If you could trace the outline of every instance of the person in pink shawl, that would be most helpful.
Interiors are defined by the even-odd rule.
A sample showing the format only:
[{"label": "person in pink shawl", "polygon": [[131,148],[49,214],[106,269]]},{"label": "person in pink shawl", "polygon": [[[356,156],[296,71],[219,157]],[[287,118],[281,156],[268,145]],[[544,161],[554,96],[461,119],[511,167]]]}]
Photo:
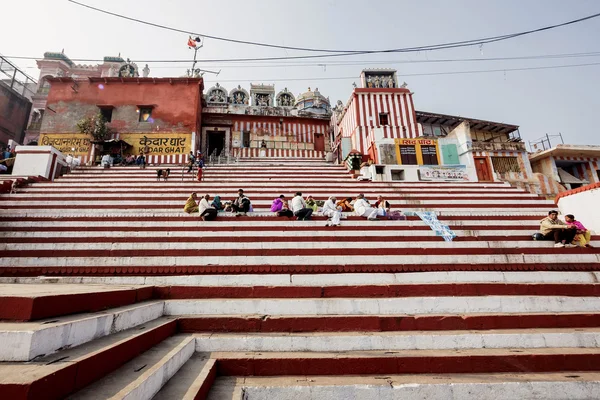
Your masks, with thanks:
[{"label": "person in pink shawl", "polygon": [[280,195],[279,197],[274,199],[271,208],[271,212],[275,212],[279,216],[293,217],[293,212],[290,210],[284,195]]},{"label": "person in pink shawl", "polygon": [[579,247],[593,247],[589,244],[591,240],[591,232],[585,228],[583,224],[575,219],[574,215],[568,213],[565,217],[565,222],[569,225],[576,227],[576,235],[573,242],[579,242]]}]

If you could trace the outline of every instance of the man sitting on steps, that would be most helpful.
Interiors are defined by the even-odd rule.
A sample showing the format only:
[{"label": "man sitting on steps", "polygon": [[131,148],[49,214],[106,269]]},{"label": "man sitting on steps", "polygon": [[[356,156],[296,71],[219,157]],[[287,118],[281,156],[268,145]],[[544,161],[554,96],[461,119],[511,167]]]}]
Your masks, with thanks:
[{"label": "man sitting on steps", "polygon": [[239,213],[235,216],[245,215],[250,209],[251,205],[250,199],[244,195],[243,189],[238,189],[238,197],[232,202],[231,207],[233,211]]},{"label": "man sitting on steps", "polygon": [[378,215],[384,216],[384,210],[380,208],[373,208],[365,198],[363,194],[359,194],[356,199],[354,205],[354,209],[357,215],[360,216],[365,217],[369,220],[377,220]]},{"label": "man sitting on steps", "polygon": [[313,210],[307,207],[305,201],[302,197],[302,192],[297,192],[292,200],[291,208],[293,213],[297,218],[297,220],[310,220],[313,212]]},{"label": "man sitting on steps", "polygon": [[565,247],[571,248],[576,246],[571,244],[577,232],[574,226],[568,225],[558,219],[558,211],[551,210],[546,218],[542,219],[540,225],[540,232],[544,237],[545,240],[554,240],[555,244],[554,247],[560,248]]}]

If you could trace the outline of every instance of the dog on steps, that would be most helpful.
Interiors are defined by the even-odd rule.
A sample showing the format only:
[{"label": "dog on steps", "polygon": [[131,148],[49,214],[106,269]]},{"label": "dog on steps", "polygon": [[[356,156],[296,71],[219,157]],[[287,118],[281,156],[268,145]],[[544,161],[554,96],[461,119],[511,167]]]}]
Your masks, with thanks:
[{"label": "dog on steps", "polygon": [[164,170],[160,169],[157,170],[157,181],[160,181],[161,177],[164,181],[167,181],[170,174],[170,169],[168,168]]}]

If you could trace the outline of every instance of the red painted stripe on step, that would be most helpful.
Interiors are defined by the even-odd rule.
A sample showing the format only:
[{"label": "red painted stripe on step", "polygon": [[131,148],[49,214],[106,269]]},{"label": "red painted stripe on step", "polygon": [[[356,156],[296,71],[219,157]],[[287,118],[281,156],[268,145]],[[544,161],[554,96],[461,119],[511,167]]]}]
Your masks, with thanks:
[{"label": "red painted stripe on step", "polygon": [[152,329],[103,351],[90,354],[82,359],[63,363],[64,367],[59,369],[44,377],[35,381],[27,382],[21,382],[17,384],[5,383],[0,383],[0,398],[7,399],[62,399],[110,373],[137,356],[153,347],[176,332],[177,325],[175,320],[169,322]]},{"label": "red painted stripe on step", "polygon": [[294,286],[268,287],[258,286],[236,287],[229,286],[215,287],[185,286],[158,286],[154,288],[154,297],[162,299],[196,299],[235,298],[372,298],[446,296],[575,296],[579,297],[594,296],[600,296],[600,284],[514,284],[492,283],[467,283],[463,284],[421,284],[387,285],[324,286]]},{"label": "red painted stripe on step", "polygon": [[113,290],[106,292],[45,295],[34,297],[0,297],[0,319],[8,320],[27,321],[66,315],[85,312],[94,312],[110,308],[118,307],[136,303],[150,298],[152,294],[152,288]]},{"label": "red painted stripe on step", "polygon": [[[58,204],[22,205],[4,205],[3,208],[8,209],[57,209],[66,210],[70,208],[77,210],[88,209],[143,209],[147,210],[150,209],[154,210],[159,209],[181,209],[182,205],[173,204],[173,205],[159,203],[153,204],[139,204],[127,205],[119,204],[109,205],[105,204],[95,205],[84,205]],[[400,208],[425,208],[439,211],[446,209],[476,209],[480,208],[509,209],[544,208],[556,208],[556,205],[524,204],[498,203],[482,204],[457,204],[440,203],[436,204],[402,204]],[[91,199],[88,201],[100,201],[100,199]]]},{"label": "red painted stripe on step", "polygon": [[194,400],[203,400],[207,399],[209,392],[217,377],[217,367],[216,360],[211,360],[207,361],[212,364],[211,365],[208,373],[194,397]]},{"label": "red painted stripe on step", "polygon": [[[147,221],[151,219],[153,221],[186,221],[195,220],[195,215],[157,216],[148,217],[136,216],[123,216],[101,217],[91,215],[86,217],[68,216],[61,217],[43,216],[9,216],[3,217],[3,221],[105,221]],[[478,216],[466,215],[468,216],[454,215],[442,215],[437,217],[441,221],[455,221],[474,220],[478,221],[513,220],[528,220],[535,221],[535,226],[540,220],[540,216],[534,215],[514,216],[516,215],[500,215]],[[286,221],[282,218],[273,216],[257,216],[255,217],[238,217],[239,220],[266,221]],[[348,216],[346,220],[358,221],[359,220],[364,220],[364,218],[356,216]],[[420,221],[420,218],[415,216],[408,216],[406,220],[413,221]],[[312,219],[321,220],[325,221],[325,218],[316,216]],[[511,230],[516,227],[510,227]]]},{"label": "red painted stripe on step", "polygon": [[127,266],[123,267],[91,266],[45,267],[13,267],[9,266],[0,268],[0,276],[9,277],[22,277],[46,275],[55,276],[167,276],[194,275],[235,274],[304,274],[327,273],[393,273],[416,272],[455,271],[598,271],[598,263],[532,263],[528,264],[518,263],[496,263],[456,264],[430,264],[426,265],[414,264],[358,265],[312,265],[308,264],[283,266],[279,265],[259,265],[247,266],[243,265],[177,266]]},{"label": "red painted stripe on step", "polygon": [[[82,237],[67,236],[69,237],[11,237],[3,238],[4,243],[148,243],[152,242],[157,243],[221,243],[230,240],[230,238],[222,237],[179,237],[175,236],[161,237]],[[285,238],[287,237],[266,237],[262,236],[248,237],[243,236],[234,238],[236,242],[241,243],[285,242],[293,241],[296,242],[330,242],[334,243],[343,242],[352,242],[357,240],[357,236],[318,236]],[[392,239],[396,242],[441,242],[440,237],[434,236],[398,236],[391,238],[388,236],[365,236],[360,238],[360,242],[388,242]],[[527,235],[520,236],[511,236],[457,237],[452,241],[457,242],[490,241],[506,241],[506,242],[531,240],[531,236]],[[600,235],[596,237],[600,240]]]},{"label": "red painted stripe on step", "polygon": [[241,317],[224,316],[220,317],[203,316],[191,317],[179,317],[178,322],[178,332],[193,333],[297,333],[320,332],[397,332],[420,331],[480,330],[513,329],[574,328],[591,328],[600,327],[600,314],[523,314],[521,315],[438,315],[430,316],[426,315],[368,316],[277,316],[257,317],[253,316]]},{"label": "red painted stripe on step", "polygon": [[460,248],[456,247],[436,248],[398,248],[339,248],[317,249],[313,248],[277,249],[238,249],[234,248],[212,249],[166,249],[94,250],[83,249],[63,250],[39,250],[35,249],[23,250],[4,250],[2,256],[8,258],[52,257],[57,258],[88,257],[206,257],[213,256],[220,257],[243,256],[267,257],[284,256],[365,256],[373,255],[406,256],[438,255],[442,256],[471,255],[540,254],[600,254],[600,248],[579,248],[575,249],[563,248]]},{"label": "red painted stripe on step", "polygon": [[600,354],[508,354],[501,355],[470,354],[464,355],[430,356],[364,357],[275,358],[255,357],[251,355],[232,358],[220,358],[217,363],[219,375],[238,376],[274,376],[297,375],[362,375],[385,374],[438,374],[461,373],[502,373],[580,371],[597,371],[600,367]]}]

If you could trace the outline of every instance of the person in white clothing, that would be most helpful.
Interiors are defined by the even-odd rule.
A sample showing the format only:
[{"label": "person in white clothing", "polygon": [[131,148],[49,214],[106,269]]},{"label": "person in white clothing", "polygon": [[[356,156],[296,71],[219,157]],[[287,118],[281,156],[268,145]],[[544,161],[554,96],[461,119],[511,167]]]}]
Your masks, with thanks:
[{"label": "person in white clothing", "polygon": [[291,208],[293,213],[297,218],[297,220],[310,220],[313,212],[313,210],[307,207],[305,201],[302,197],[302,193],[297,192],[291,202]]},{"label": "person in white clothing", "polygon": [[211,221],[216,219],[218,212],[215,208],[211,206],[209,202],[210,197],[207,193],[199,202],[198,209],[201,218],[205,221]]},{"label": "person in white clothing", "polygon": [[340,226],[340,221],[342,214],[342,207],[336,205],[336,201],[337,201],[336,197],[332,196],[324,203],[322,212],[325,217],[331,218],[331,224],[328,220],[326,226]]},{"label": "person in white clothing", "polygon": [[377,215],[384,215],[384,210],[379,208],[374,208],[370,206],[369,202],[365,199],[363,194],[359,194],[356,199],[354,206],[355,213],[359,216],[365,217],[369,220],[377,220]]}]

